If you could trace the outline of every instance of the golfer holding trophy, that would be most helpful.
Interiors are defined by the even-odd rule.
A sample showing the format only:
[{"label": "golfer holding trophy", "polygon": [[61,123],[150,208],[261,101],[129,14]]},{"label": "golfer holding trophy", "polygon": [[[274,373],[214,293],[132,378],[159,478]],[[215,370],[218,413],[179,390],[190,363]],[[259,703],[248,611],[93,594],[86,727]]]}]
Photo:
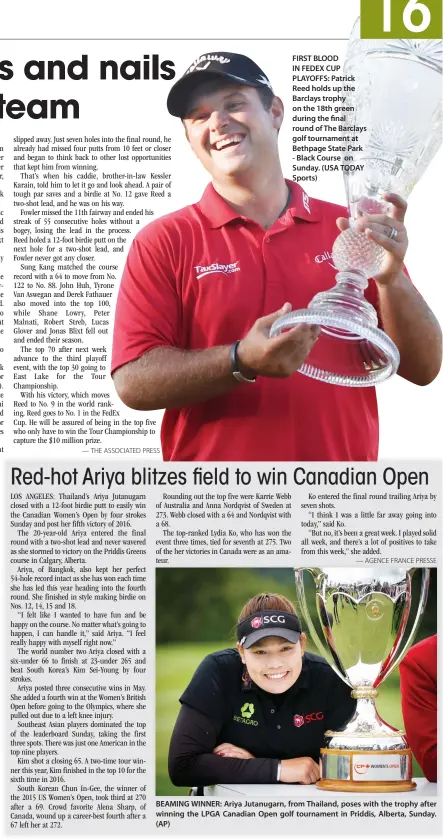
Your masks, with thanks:
[{"label": "golfer holding trophy", "polygon": [[[303,617],[319,652],[352,690],[352,697],[358,700],[355,714],[342,731],[326,731],[326,747],[320,750],[321,777],[316,786],[329,790],[359,792],[393,792],[410,791],[416,786],[412,779],[412,755],[404,732],[396,730],[381,719],[373,702],[378,694],[377,688],[401,661],[412,643],[427,601],[430,572],[426,569],[383,568],[377,570],[342,567],[295,569],[298,597]],[[421,572],[421,590],[417,597],[412,592],[412,578]]]}]

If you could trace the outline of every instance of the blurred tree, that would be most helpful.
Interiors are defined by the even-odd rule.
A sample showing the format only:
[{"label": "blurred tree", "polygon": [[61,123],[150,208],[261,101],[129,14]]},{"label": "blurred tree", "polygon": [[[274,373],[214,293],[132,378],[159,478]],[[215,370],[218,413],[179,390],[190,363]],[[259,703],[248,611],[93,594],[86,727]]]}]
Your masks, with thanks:
[{"label": "blurred tree", "polygon": [[227,605],[224,592],[231,569],[217,568],[192,569],[188,568],[160,569],[156,573],[157,596],[156,619],[157,643],[192,640],[199,641],[223,637]]},{"label": "blurred tree", "polygon": [[238,616],[245,603],[253,596],[261,592],[278,592],[292,600],[296,599],[293,569],[277,569],[273,574],[271,569],[225,568],[173,568],[157,570],[156,579],[157,592],[156,611],[157,644],[179,641],[190,641],[195,642],[218,641],[225,638],[227,644],[235,644],[235,630]]},{"label": "blurred tree", "polygon": [[[300,611],[297,599],[293,568],[284,569],[228,568],[213,567],[209,568],[178,568],[158,569],[156,575],[157,597],[156,620],[158,644],[185,641],[195,642],[218,641],[225,638],[227,643],[235,643],[235,628],[238,616],[245,602],[259,592],[277,592],[291,599],[300,615]],[[436,580],[436,571],[432,570],[428,602],[416,641],[436,632],[437,587]],[[307,596],[310,613],[315,614],[315,600],[312,586]],[[413,581],[413,595],[416,603],[419,594],[420,574]]]}]

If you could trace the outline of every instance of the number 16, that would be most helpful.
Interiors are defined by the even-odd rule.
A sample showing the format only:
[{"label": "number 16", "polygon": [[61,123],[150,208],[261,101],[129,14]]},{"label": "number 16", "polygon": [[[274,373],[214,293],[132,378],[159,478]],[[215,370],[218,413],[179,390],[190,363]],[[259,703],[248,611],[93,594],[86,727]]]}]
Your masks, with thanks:
[{"label": "number 16", "polygon": [[[406,29],[412,33],[421,33],[429,27],[431,20],[431,14],[428,6],[418,0],[408,0],[403,12],[403,23]],[[383,0],[383,32],[391,32],[391,0]],[[415,10],[421,14],[421,23],[415,25],[412,21],[412,14]]]}]

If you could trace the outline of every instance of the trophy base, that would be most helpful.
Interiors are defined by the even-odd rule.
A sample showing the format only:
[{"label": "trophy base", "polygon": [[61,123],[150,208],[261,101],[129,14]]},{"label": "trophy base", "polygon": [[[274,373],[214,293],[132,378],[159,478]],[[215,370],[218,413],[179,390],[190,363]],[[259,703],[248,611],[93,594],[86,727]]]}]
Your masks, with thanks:
[{"label": "trophy base", "polygon": [[410,748],[382,749],[349,749],[322,748],[321,753],[321,778],[317,783],[318,788],[338,791],[363,792],[405,792],[413,790],[416,785],[412,780],[412,753]]},{"label": "trophy base", "polygon": [[313,324],[320,327],[320,334],[307,359],[299,368],[297,372],[321,382],[350,387],[368,387],[381,383],[396,373],[399,363],[399,353],[394,343],[382,330],[370,324],[353,323],[348,313],[328,313],[323,310],[317,310],[313,307],[292,312],[275,321],[271,330],[271,337],[300,324]]},{"label": "trophy base", "polygon": [[277,319],[272,326],[269,337],[273,337],[300,324],[310,324],[320,326],[320,333],[306,360],[297,371],[316,380],[331,384],[352,387],[367,387],[380,383],[396,373],[400,360],[399,353],[395,345],[385,332],[377,327],[377,315],[375,309],[364,296],[363,292],[366,281],[356,272],[342,272],[337,275],[337,284],[335,288],[317,294],[306,308],[291,312]]},{"label": "trophy base", "polygon": [[408,792],[416,788],[416,783],[412,781],[374,782],[369,781],[365,782],[358,782],[342,780],[320,779],[316,785],[319,789],[325,790],[347,792],[387,793]]}]

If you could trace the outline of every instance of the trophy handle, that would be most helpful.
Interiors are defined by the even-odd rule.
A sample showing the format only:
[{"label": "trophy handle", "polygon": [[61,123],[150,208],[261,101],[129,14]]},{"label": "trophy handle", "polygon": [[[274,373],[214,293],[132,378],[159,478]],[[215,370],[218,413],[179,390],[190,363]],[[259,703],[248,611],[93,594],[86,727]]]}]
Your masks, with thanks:
[{"label": "trophy handle", "polygon": [[[378,677],[374,683],[374,689],[390,675],[395,668],[403,659],[412,644],[419,626],[426,604],[429,590],[430,580],[430,569],[422,569],[422,580],[420,598],[414,622],[409,636],[398,658],[393,661],[392,658],[388,661],[386,669],[381,671]],[[411,569],[408,573],[411,579],[417,569]]]},{"label": "trophy handle", "polygon": [[313,578],[316,588],[318,587],[324,577],[323,569],[317,568],[304,568],[298,569],[294,568],[295,581],[298,599],[303,613],[303,617],[307,625],[312,639],[316,645],[318,650],[337,674],[347,685],[353,687],[346,672],[343,668],[339,659],[333,648],[325,643],[318,634],[313,623],[307,604],[304,588],[303,577],[303,572],[309,572]]}]

